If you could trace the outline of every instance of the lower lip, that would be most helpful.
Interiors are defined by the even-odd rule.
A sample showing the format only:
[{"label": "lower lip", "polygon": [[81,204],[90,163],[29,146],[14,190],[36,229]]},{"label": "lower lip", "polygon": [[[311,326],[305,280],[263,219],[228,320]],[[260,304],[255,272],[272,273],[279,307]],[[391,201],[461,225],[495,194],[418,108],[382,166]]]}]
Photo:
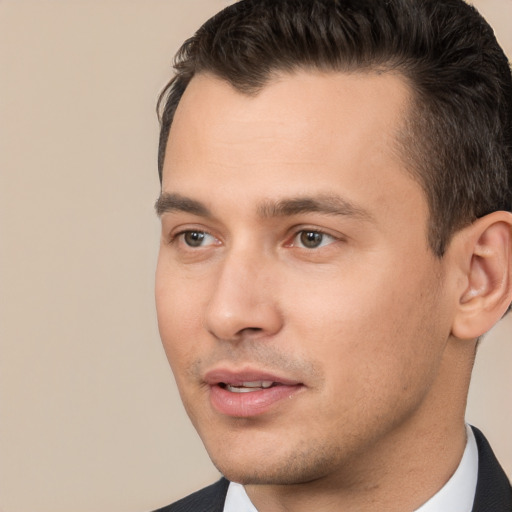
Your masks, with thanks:
[{"label": "lower lip", "polygon": [[270,410],[274,405],[283,400],[290,399],[304,387],[301,385],[280,385],[255,391],[239,393],[229,391],[218,385],[210,386],[210,399],[213,407],[222,414],[234,417],[245,418],[261,415]]}]

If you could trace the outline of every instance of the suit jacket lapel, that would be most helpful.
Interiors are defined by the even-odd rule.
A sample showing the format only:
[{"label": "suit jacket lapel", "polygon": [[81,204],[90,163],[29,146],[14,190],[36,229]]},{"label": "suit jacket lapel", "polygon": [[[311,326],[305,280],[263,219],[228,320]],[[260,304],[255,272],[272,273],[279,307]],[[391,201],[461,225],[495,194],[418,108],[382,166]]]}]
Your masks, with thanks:
[{"label": "suit jacket lapel", "polygon": [[474,504],[472,512],[512,512],[512,490],[511,485],[508,479],[496,458],[489,444],[486,439],[480,431],[472,426],[475,436],[479,453],[478,479]]},{"label": "suit jacket lapel", "polygon": [[224,504],[229,483],[226,479],[222,478],[218,482],[187,497],[173,504],[158,510],[154,512],[223,512]]}]

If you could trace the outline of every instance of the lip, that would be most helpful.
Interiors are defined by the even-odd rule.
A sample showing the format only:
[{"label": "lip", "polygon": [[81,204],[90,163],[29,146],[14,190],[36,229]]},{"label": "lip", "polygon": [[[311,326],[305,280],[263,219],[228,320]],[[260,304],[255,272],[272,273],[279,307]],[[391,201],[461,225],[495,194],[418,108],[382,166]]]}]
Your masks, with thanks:
[{"label": "lip", "polygon": [[295,380],[262,370],[253,369],[233,370],[222,368],[217,368],[207,372],[204,377],[205,382],[210,385],[216,385],[220,383],[225,383],[237,386],[237,385],[241,385],[245,382],[266,381],[276,382],[286,386],[293,386],[301,383]]},{"label": "lip", "polygon": [[[261,415],[275,408],[279,402],[293,398],[297,393],[304,389],[304,385],[300,382],[292,379],[280,376],[270,372],[251,369],[236,371],[220,368],[205,373],[204,380],[210,387],[209,399],[212,407],[218,412],[224,415],[239,418],[248,418]],[[236,393],[227,390],[222,384],[229,384],[233,386],[240,386],[245,382],[258,382],[261,381],[271,381],[278,384],[272,387],[244,393]]]}]

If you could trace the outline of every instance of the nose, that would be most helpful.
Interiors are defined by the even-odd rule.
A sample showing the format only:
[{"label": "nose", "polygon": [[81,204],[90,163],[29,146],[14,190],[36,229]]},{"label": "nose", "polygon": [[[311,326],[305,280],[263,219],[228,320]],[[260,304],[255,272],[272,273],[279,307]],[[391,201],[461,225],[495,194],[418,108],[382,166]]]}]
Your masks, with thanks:
[{"label": "nose", "polygon": [[247,252],[232,253],[225,258],[221,265],[212,295],[206,309],[205,320],[205,328],[218,339],[236,342],[248,337],[264,339],[277,333],[282,327],[282,316],[278,303],[277,279],[273,279],[272,262]]}]

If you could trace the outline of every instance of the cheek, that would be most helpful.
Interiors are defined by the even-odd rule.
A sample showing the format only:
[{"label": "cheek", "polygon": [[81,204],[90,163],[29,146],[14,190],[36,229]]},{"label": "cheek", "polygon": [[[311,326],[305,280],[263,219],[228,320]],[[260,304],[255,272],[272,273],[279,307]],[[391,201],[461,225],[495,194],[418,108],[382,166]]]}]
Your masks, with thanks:
[{"label": "cheek", "polygon": [[202,323],[200,312],[200,301],[204,299],[195,293],[195,288],[184,282],[179,271],[159,262],[157,267],[155,289],[155,296],[158,325],[162,342],[168,359],[174,372],[192,358],[195,346],[198,342],[198,333],[201,329]]},{"label": "cheek", "polygon": [[366,279],[355,279],[341,275],[318,287],[308,286],[308,293],[300,296],[295,295],[293,315],[296,321],[290,321],[291,339],[302,339],[302,349],[323,368],[330,391],[348,390],[356,396],[392,392],[399,394],[415,382],[422,386],[432,379],[440,360],[449,329],[444,329],[439,322],[442,306],[439,296],[432,284],[432,272],[427,272],[414,280],[403,275],[390,278],[390,271],[372,277],[367,272]]}]

